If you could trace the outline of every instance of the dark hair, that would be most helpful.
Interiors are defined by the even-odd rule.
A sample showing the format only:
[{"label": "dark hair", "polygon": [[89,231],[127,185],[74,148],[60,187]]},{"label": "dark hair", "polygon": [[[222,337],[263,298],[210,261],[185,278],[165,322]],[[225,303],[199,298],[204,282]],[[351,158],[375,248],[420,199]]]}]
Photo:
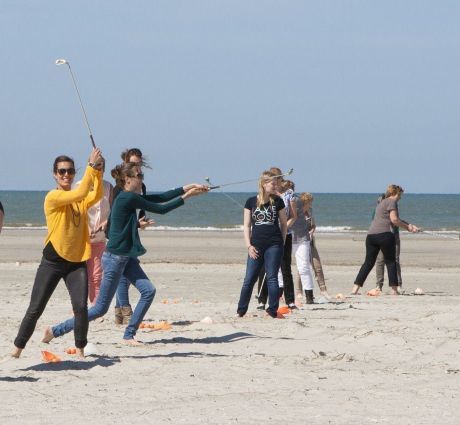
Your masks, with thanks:
[{"label": "dark hair", "polygon": [[143,159],[143,156],[141,150],[137,148],[129,148],[131,149],[127,149],[121,153],[121,159],[126,163],[130,161],[128,160],[132,157],[130,156],[136,156],[142,159]]},{"label": "dark hair", "polygon": [[74,160],[71,158],[65,155],[61,155],[55,158],[57,159],[54,160],[53,169],[53,173],[55,174],[57,173],[57,169],[58,163],[63,162],[71,162],[73,167],[75,168]]},{"label": "dark hair", "polygon": [[139,164],[139,166],[150,168],[150,167],[146,161],[146,159],[143,155],[141,150],[137,148],[129,148],[131,149],[127,149],[121,153],[121,158],[123,162],[128,163],[131,157],[134,156],[138,157],[142,160]]},{"label": "dark hair", "polygon": [[115,180],[117,186],[123,188],[125,183],[126,177],[135,177],[134,169],[141,166],[140,164],[129,162],[125,163],[118,164],[114,169],[111,170],[111,175]]}]

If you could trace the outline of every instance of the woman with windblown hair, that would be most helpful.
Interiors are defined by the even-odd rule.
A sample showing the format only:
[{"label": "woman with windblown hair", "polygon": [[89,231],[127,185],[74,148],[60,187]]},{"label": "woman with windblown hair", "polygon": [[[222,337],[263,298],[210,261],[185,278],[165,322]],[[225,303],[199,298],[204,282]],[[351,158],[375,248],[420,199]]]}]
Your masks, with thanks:
[{"label": "woman with windblown hair", "polygon": [[287,230],[287,222],[284,202],[276,193],[277,188],[273,173],[269,171],[264,171],[259,179],[258,195],[250,198],[246,202],[244,209],[244,237],[248,252],[246,273],[241,291],[237,312],[238,317],[243,317],[247,312],[252,291],[262,266],[265,266],[266,282],[268,289],[268,307],[266,311],[271,318],[276,318],[279,304],[278,273],[283,253],[283,248]]},{"label": "woman with windblown hair", "polygon": [[[168,191],[158,195],[139,195],[144,176],[139,165],[135,163],[124,163],[112,170],[112,175],[123,190],[116,198],[112,206],[107,246],[102,258],[104,272],[99,294],[95,305],[88,310],[88,320],[91,321],[106,314],[114,297],[121,277],[125,276],[140,293],[140,298],[125,330],[122,341],[126,345],[135,346],[143,344],[134,338],[138,329],[154,298],[156,289],[143,270],[137,258],[147,252],[141,243],[138,232],[138,223],[137,210],[142,209],[153,213],[164,214],[183,205],[185,199],[207,192],[209,187],[203,185],[191,184]],[[42,341],[47,343],[56,337],[62,336],[72,330],[76,323],[73,317],[46,329],[44,337]]]}]

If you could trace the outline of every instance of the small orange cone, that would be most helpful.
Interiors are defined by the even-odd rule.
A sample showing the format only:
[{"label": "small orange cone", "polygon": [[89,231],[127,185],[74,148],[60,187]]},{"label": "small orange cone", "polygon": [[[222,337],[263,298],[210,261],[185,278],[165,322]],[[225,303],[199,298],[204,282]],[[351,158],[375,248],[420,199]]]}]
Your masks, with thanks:
[{"label": "small orange cone", "polygon": [[277,315],[276,318],[279,319],[285,319],[284,315],[282,313],[278,312],[277,311]]},{"label": "small orange cone", "polygon": [[288,314],[291,312],[288,306],[282,306],[278,308],[277,313],[280,313],[281,315]]},{"label": "small orange cone", "polygon": [[145,329],[162,330],[168,330],[172,329],[172,325],[165,321],[162,321],[158,323],[150,322],[144,322],[140,324],[139,328]]},{"label": "small orange cone", "polygon": [[43,361],[47,363],[56,363],[61,361],[61,358],[53,353],[48,351],[41,351]]}]

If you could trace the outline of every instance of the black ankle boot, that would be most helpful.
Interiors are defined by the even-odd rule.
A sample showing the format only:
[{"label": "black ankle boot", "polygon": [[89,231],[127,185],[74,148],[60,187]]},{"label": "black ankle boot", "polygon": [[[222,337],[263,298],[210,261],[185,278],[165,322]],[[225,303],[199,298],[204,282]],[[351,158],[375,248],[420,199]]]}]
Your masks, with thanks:
[{"label": "black ankle boot", "polygon": [[306,302],[306,304],[313,304],[314,302],[313,290],[305,290]]}]

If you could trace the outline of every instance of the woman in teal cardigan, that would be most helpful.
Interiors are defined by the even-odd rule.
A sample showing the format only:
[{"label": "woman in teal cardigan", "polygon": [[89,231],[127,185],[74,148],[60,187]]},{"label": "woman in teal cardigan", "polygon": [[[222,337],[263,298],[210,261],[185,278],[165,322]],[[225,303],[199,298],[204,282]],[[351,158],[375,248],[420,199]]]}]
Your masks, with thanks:
[{"label": "woman in teal cardigan", "polygon": [[[126,345],[138,345],[143,344],[135,339],[136,332],[152,302],[156,291],[154,286],[143,271],[137,258],[146,252],[140,241],[138,230],[138,219],[135,211],[140,209],[154,213],[164,214],[183,205],[185,199],[204,193],[209,190],[206,185],[191,184],[171,190],[159,195],[140,195],[143,178],[141,167],[134,163],[123,163],[111,171],[117,182],[124,190],[116,198],[113,204],[110,219],[111,223],[108,236],[109,240],[102,259],[104,273],[99,295],[96,304],[88,310],[88,320],[92,321],[106,313],[116,292],[120,279],[123,275],[133,284],[140,293],[140,298],[129,323],[124,332],[123,341]],[[43,342],[48,342],[55,337],[61,336],[71,331],[74,326],[74,319],[71,318],[55,326],[46,329]]]}]

